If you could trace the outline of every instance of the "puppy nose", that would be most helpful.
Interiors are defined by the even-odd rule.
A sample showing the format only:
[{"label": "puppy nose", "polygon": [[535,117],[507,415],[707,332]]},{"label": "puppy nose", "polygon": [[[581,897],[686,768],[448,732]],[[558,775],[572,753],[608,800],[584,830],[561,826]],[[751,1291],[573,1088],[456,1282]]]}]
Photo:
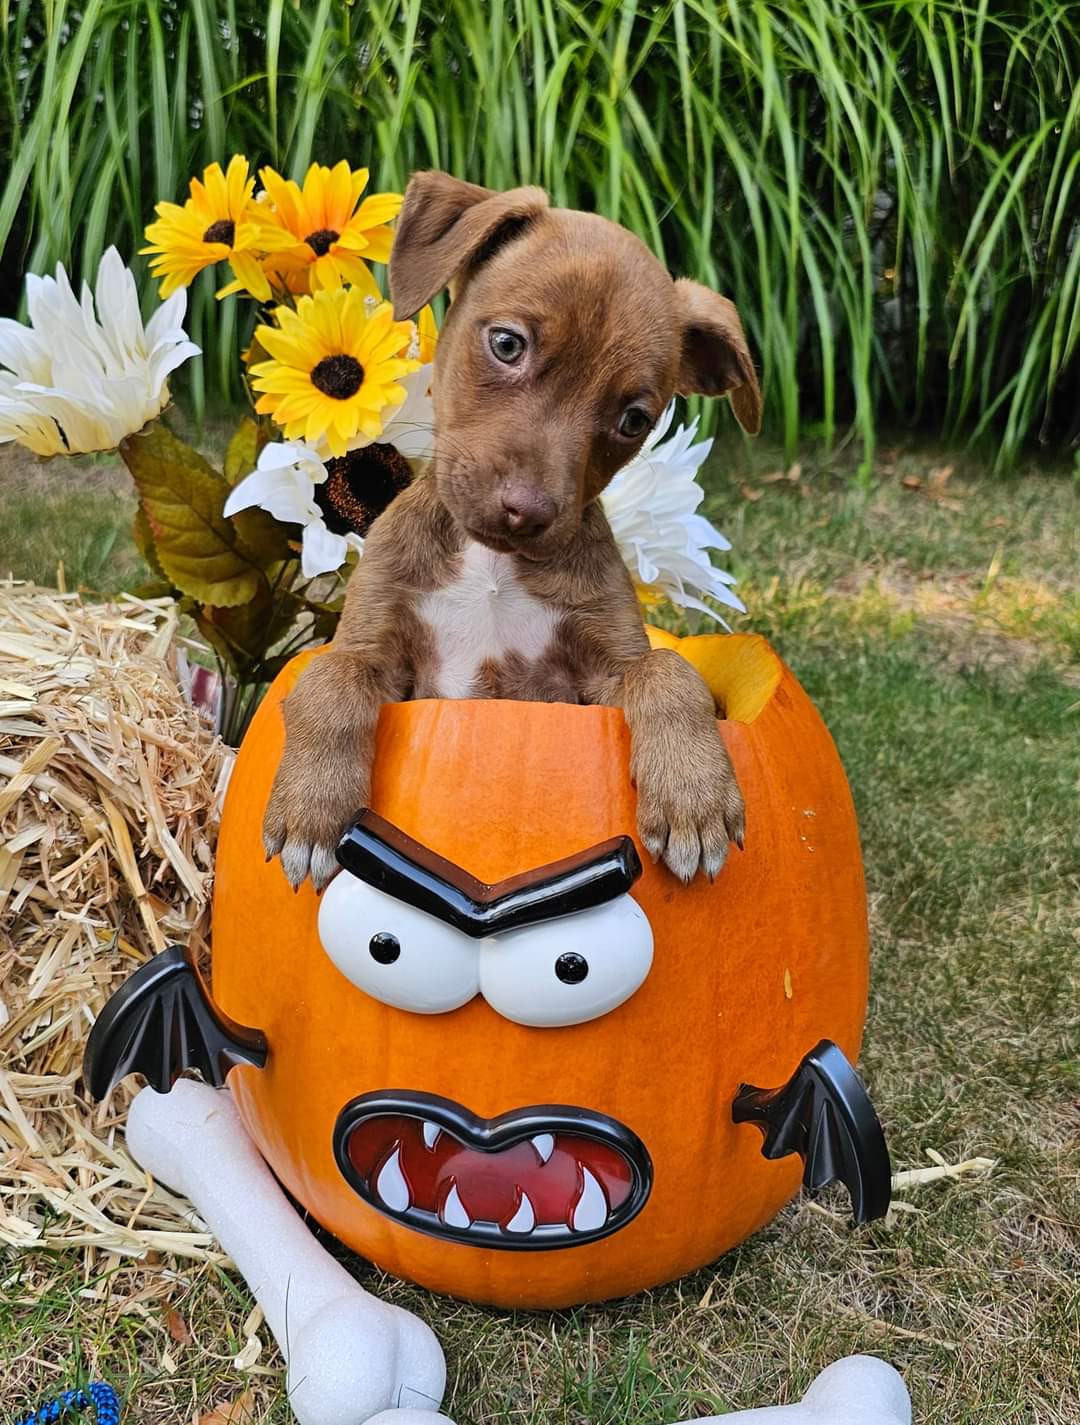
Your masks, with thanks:
[{"label": "puppy nose", "polygon": [[530,536],[542,533],[553,523],[557,513],[557,505],[552,497],[536,486],[519,483],[507,487],[502,494],[503,518],[507,529],[514,534]]}]

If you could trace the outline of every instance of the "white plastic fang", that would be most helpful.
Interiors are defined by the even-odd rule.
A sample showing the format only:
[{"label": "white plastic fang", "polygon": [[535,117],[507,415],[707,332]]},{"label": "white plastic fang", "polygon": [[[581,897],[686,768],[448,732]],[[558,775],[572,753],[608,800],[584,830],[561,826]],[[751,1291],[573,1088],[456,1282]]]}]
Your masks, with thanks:
[{"label": "white plastic fang", "polygon": [[451,1188],[442,1208],[441,1216],[444,1223],[448,1226],[459,1229],[468,1229],[472,1224],[472,1220],[465,1209],[455,1183]]},{"label": "white plastic fang", "polygon": [[425,1120],[422,1127],[423,1138],[426,1148],[432,1152],[435,1148],[442,1130],[435,1124]]},{"label": "white plastic fang", "polygon": [[573,1214],[572,1224],[574,1231],[587,1232],[599,1230],[606,1223],[608,1212],[606,1199],[598,1181],[588,1168],[582,1165],[583,1183],[582,1191]]},{"label": "white plastic fang", "polygon": [[546,1164],[552,1155],[554,1148],[554,1137],[551,1133],[538,1134],[531,1139],[532,1143],[540,1158],[542,1163]]},{"label": "white plastic fang", "polygon": [[404,1211],[412,1204],[408,1185],[401,1168],[399,1145],[384,1165],[378,1176],[375,1187],[377,1195],[387,1207],[397,1211]]},{"label": "white plastic fang", "polygon": [[527,1194],[523,1191],[520,1203],[514,1215],[506,1225],[505,1231],[521,1234],[529,1234],[535,1226],[535,1213],[531,1202]]}]

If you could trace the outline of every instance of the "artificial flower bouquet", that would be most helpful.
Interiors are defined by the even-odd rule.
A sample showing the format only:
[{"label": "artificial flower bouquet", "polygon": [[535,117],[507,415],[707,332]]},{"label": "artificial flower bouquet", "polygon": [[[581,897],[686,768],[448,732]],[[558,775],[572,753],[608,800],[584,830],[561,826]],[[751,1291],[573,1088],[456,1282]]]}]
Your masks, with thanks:
[{"label": "artificial flower bouquet", "polygon": [[[15,441],[43,457],[117,449],[133,477],[138,499],[133,535],[155,581],[149,592],[174,596],[216,658],[222,679],[217,722],[225,739],[237,743],[263,689],[298,648],[331,637],[343,602],[342,584],[374,519],[413,477],[413,463],[433,453],[432,376],[437,330],[430,308],[411,321],[395,321],[370,265],[388,261],[400,194],[365,194],[368,171],[311,164],[302,185],[263,167],[258,192],[246,158],[234,155],[225,171],[215,162],[192,182],[185,204],[161,203],[146,232],[151,271],[160,282],[161,305],[144,326],[134,276],[111,247],[101,259],[94,294],[85,283],[78,300],[61,265],[53,277],[26,277],[27,325],[0,318],[0,442]],[[606,513],[646,606],[665,600],[718,617],[704,597],[739,610],[730,575],[712,565],[708,550],[730,546],[696,510],[704,494],[694,478],[712,443],[696,440],[696,421],[660,444],[673,418],[670,408],[638,454],[615,478],[603,496]],[[170,374],[200,351],[185,334],[186,288],[201,271],[226,262],[233,276],[217,297],[244,296],[258,303],[254,337],[243,356],[253,411],[241,420],[218,469],[163,424]]]}]

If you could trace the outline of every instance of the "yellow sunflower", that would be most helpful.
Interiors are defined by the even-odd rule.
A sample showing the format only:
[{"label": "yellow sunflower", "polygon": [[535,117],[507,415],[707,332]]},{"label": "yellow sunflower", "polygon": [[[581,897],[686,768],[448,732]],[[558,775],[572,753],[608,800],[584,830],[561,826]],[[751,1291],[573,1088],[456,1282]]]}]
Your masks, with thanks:
[{"label": "yellow sunflower", "polygon": [[288,246],[284,240],[278,240],[257,221],[252,193],[254,185],[245,156],[234,154],[225,173],[217,162],[206,167],[202,180],[191,178],[189,198],[182,206],[164,201],[155,207],[159,219],[144,230],[150,245],[140,251],[151,256],[150,271],[161,280],[160,296],[164,299],[181,287],[188,286],[202,270],[228,258],[237,281],[229,290],[244,287],[262,300],[268,300],[272,292],[259,260],[273,246]]},{"label": "yellow sunflower", "polygon": [[426,364],[434,360],[438,337],[438,329],[433,309],[430,304],[424,306],[417,316],[416,321],[418,333],[419,351],[419,358],[422,364]]},{"label": "yellow sunflower", "polygon": [[272,253],[263,263],[264,271],[274,285],[294,293],[332,289],[349,282],[364,294],[381,298],[381,293],[366,263],[388,261],[393,235],[387,224],[399,212],[403,197],[397,194],[375,194],[359,201],[369,177],[368,169],[352,171],[344,159],[332,168],[312,163],[301,187],[294,180],[285,180],[269,166],[259,172],[267,197],[255,206],[267,232],[277,235]]},{"label": "yellow sunflower", "polygon": [[358,288],[338,288],[299,298],[295,311],[280,305],[275,312],[276,326],[261,325],[256,331],[257,342],[271,358],[251,366],[252,385],[260,394],[255,411],[271,415],[289,439],[303,439],[315,445],[324,440],[332,455],[340,457],[359,434],[373,441],[383,432],[385,410],[401,405],[408,393],[397,381],[418,368],[420,363],[404,356],[412,337],[412,324],[393,320],[390,304],[384,302],[372,307]]}]

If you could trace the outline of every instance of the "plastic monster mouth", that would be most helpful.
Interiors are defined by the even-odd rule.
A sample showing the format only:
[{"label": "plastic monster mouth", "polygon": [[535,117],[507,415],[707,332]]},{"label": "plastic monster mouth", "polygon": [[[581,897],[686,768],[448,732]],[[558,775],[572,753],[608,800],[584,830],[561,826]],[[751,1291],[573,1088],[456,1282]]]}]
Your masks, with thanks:
[{"label": "plastic monster mouth", "polygon": [[388,1092],[365,1095],[352,1101],[339,1116],[334,1135],[335,1157],[345,1178],[367,1203],[389,1216],[426,1234],[480,1247],[519,1250],[554,1249],[582,1245],[619,1231],[642,1209],[651,1189],[652,1165],[644,1145],[627,1127],[602,1114],[564,1106],[539,1106],[518,1110],[493,1119],[481,1119],[453,1101],[422,1093]]}]

